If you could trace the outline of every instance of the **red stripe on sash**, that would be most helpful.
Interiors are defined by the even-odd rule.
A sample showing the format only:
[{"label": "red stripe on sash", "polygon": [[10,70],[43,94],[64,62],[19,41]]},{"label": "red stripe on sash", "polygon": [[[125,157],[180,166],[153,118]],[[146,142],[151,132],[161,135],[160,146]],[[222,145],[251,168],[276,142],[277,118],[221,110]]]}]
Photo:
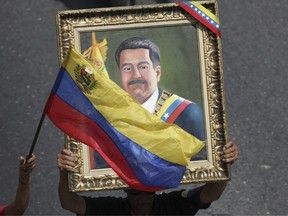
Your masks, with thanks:
[{"label": "red stripe on sash", "polygon": [[169,123],[174,123],[174,122],[182,112],[191,102],[187,100],[184,100],[176,109],[167,120],[166,122]]}]

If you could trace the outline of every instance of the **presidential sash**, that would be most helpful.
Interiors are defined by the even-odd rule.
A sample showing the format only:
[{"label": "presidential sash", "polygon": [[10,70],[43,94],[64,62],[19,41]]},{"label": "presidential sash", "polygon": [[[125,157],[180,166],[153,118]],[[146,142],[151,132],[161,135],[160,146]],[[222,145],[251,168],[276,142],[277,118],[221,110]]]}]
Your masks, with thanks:
[{"label": "presidential sash", "polygon": [[164,90],[163,90],[161,95],[158,101],[157,102],[154,113],[155,117],[156,116],[160,119],[170,124],[175,122],[175,121],[178,117],[188,105],[192,103],[192,102],[185,99],[175,94],[172,94]]}]

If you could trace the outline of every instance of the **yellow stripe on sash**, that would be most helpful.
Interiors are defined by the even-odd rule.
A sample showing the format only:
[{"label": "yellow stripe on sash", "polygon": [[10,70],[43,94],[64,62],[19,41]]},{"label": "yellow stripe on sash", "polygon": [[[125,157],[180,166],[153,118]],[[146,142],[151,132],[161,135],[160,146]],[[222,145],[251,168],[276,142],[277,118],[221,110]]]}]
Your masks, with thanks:
[{"label": "yellow stripe on sash", "polygon": [[174,101],[176,101],[179,96],[178,96],[174,94],[167,99],[166,100],[162,107],[161,107],[160,111],[157,116],[160,120],[161,117],[170,106]]}]

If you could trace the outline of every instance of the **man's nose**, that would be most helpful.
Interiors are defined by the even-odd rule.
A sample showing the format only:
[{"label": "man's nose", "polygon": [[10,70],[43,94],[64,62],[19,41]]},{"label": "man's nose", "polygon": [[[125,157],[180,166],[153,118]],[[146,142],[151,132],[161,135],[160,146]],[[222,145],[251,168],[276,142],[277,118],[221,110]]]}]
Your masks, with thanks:
[{"label": "man's nose", "polygon": [[132,78],[137,79],[135,78],[140,78],[141,76],[141,74],[137,67],[134,67],[133,70]]}]

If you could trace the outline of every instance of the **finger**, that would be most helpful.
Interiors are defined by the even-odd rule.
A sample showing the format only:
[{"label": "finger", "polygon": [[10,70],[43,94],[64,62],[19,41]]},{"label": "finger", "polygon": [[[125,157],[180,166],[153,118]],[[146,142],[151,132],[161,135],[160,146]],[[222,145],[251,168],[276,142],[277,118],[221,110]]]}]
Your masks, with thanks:
[{"label": "finger", "polygon": [[229,140],[224,146],[223,150],[227,149],[235,145],[235,143],[233,141]]},{"label": "finger", "polygon": [[232,164],[233,163],[238,159],[238,155],[234,155],[233,157],[225,158],[223,158],[223,160],[224,162]]},{"label": "finger", "polygon": [[66,164],[60,163],[58,163],[58,166],[62,171],[63,169],[67,171],[78,172],[78,170],[77,170],[75,165]]},{"label": "finger", "polygon": [[65,155],[74,156],[73,152],[68,149],[62,149],[60,153],[63,155]]},{"label": "finger", "polygon": [[21,167],[24,163],[25,165],[25,162],[26,158],[22,156],[20,156],[19,163],[19,164]]},{"label": "finger", "polygon": [[222,155],[223,158],[226,158],[232,155],[235,155],[239,153],[237,151],[232,149],[227,149],[229,150],[225,150]]},{"label": "finger", "polygon": [[238,149],[236,145],[234,144],[230,145],[232,146],[229,145],[229,147],[225,147],[223,150],[223,153],[224,155],[230,153],[239,151],[238,150]]},{"label": "finger", "polygon": [[64,165],[63,164],[62,168],[68,171],[76,172],[76,168],[74,166],[66,165],[68,164]]},{"label": "finger", "polygon": [[36,165],[36,160],[32,160],[34,161],[29,161],[29,164],[27,161],[24,165],[28,168],[29,168],[35,165]]},{"label": "finger", "polygon": [[69,161],[60,159],[58,161],[58,165],[62,167],[68,166],[71,167],[75,167],[76,165],[76,163],[74,162]]},{"label": "finger", "polygon": [[76,165],[77,158],[75,157],[73,157],[65,155],[59,154],[58,156],[57,163],[58,161],[58,166],[59,168],[70,169],[72,167],[74,168]]},{"label": "finger", "polygon": [[71,151],[67,149],[63,149],[57,156],[57,160],[58,166],[61,170],[66,169],[64,170],[76,172],[77,170],[75,168],[77,164],[76,165],[77,159],[77,158]]},{"label": "finger", "polygon": [[238,155],[237,154],[236,152],[230,152],[232,153],[227,153],[223,155],[223,159],[226,159],[233,158]]},{"label": "finger", "polygon": [[36,164],[35,164],[32,166],[27,168],[26,171],[27,172],[32,172],[32,171],[36,166]]},{"label": "finger", "polygon": [[64,154],[61,153],[63,152],[59,153],[57,156],[57,159],[62,161],[73,162],[77,161],[76,155],[75,157],[74,154],[70,155]]},{"label": "finger", "polygon": [[36,160],[36,156],[33,154],[32,155],[29,159],[27,155],[26,158],[28,158],[28,161],[27,159],[26,163],[34,163],[32,162]]},{"label": "finger", "polygon": [[231,152],[233,153],[228,153],[222,156],[223,161],[226,162],[236,161],[238,158],[238,152]]},{"label": "finger", "polygon": [[31,163],[29,164],[25,164],[23,167],[24,170],[32,170],[36,165],[36,163]]}]

